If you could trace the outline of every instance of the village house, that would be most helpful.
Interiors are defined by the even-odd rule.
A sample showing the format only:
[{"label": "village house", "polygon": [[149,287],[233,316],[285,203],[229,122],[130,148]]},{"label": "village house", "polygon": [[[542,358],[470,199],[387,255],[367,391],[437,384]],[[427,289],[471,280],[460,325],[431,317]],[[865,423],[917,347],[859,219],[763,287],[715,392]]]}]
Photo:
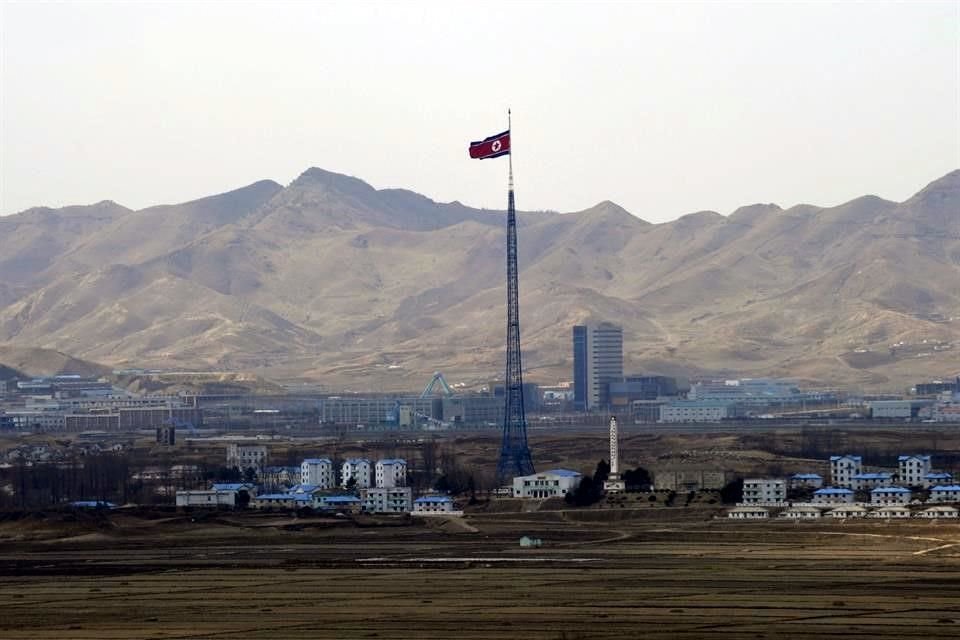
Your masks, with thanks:
[{"label": "village house", "polygon": [[914,518],[933,519],[938,519],[942,518],[951,519],[957,519],[960,512],[956,507],[946,505],[933,505],[914,514]]},{"label": "village house", "polygon": [[868,514],[868,509],[861,505],[853,504],[833,508],[825,514],[831,518],[839,519],[862,518]]},{"label": "village house", "polygon": [[823,478],[819,474],[809,473],[797,473],[790,477],[789,485],[791,489],[809,488],[818,489],[823,486]]},{"label": "village house", "polygon": [[869,518],[886,519],[905,519],[911,517],[911,512],[909,508],[901,505],[891,505],[881,507],[870,512],[867,517]]},{"label": "village house", "polygon": [[730,509],[727,513],[727,519],[737,519],[741,520],[745,519],[749,519],[753,520],[758,519],[769,519],[769,510],[763,507],[751,506],[738,506]]},{"label": "village house", "polygon": [[794,506],[789,508],[780,514],[780,518],[798,520],[804,520],[817,519],[821,518],[821,510],[815,507],[803,506]]}]

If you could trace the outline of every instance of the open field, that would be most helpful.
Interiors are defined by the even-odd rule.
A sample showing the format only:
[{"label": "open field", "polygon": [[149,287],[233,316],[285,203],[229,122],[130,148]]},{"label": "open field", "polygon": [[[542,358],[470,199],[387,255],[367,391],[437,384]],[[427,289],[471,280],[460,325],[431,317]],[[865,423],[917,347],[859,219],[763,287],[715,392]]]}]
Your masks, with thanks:
[{"label": "open field", "polygon": [[[574,511],[475,514],[460,524],[409,520],[352,523],[343,519],[220,515],[206,516],[111,514],[108,518],[49,516],[0,523],[0,637],[7,638],[358,638],[521,638],[533,640],[588,638],[954,638],[960,635],[960,525],[897,523],[732,523],[711,520],[709,510],[674,509],[618,512]],[[521,550],[516,542],[523,533],[544,538],[543,549]]]}]

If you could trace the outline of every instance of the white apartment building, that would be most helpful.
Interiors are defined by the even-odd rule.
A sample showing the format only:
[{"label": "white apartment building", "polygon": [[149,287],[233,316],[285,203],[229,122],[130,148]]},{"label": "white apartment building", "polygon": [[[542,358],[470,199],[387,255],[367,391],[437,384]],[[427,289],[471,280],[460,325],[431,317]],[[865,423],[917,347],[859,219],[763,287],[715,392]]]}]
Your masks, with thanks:
[{"label": "white apartment building", "polygon": [[953,484],[953,478],[952,474],[945,472],[930,472],[924,476],[923,485],[926,488],[930,488],[936,486],[943,486]]},{"label": "white apartment building", "polygon": [[249,445],[243,444],[231,443],[227,445],[226,456],[226,466],[229,468],[235,467],[243,471],[247,469],[252,468],[258,472],[266,465],[268,457],[268,448],[264,445]]},{"label": "white apartment building", "polygon": [[789,487],[794,489],[801,488],[810,488],[817,489],[823,487],[823,478],[818,474],[809,474],[797,473],[790,477]]},{"label": "white apartment building", "polygon": [[455,514],[462,513],[455,510],[453,501],[450,497],[444,496],[425,496],[414,501],[412,513],[416,515],[449,514]]},{"label": "white apartment building", "polygon": [[870,490],[877,487],[888,487],[893,485],[893,474],[888,472],[868,472],[854,475],[851,481],[851,487],[856,490]]},{"label": "white apartment building", "polygon": [[352,458],[347,460],[342,464],[341,473],[341,487],[346,488],[354,481],[353,485],[356,489],[369,488],[372,484],[371,480],[372,470],[370,460],[363,458]]},{"label": "white apartment building", "polygon": [[382,459],[377,461],[375,468],[375,481],[376,487],[384,488],[403,487],[407,485],[406,478],[407,468],[406,461],[402,459]]},{"label": "white apartment building", "polygon": [[372,513],[408,513],[413,509],[412,488],[404,486],[397,487],[374,487],[360,490],[363,510]]},{"label": "white apartment building", "polygon": [[748,478],[744,480],[742,500],[743,504],[777,504],[785,502],[786,498],[786,482],[782,479],[770,479]]},{"label": "white apartment building", "polygon": [[960,502],[960,485],[939,485],[931,488],[930,491],[929,502]]},{"label": "white apartment building", "polygon": [[851,488],[854,476],[862,473],[862,459],[859,455],[846,455],[830,456],[831,485],[835,487],[842,487]]},{"label": "white apartment building", "polygon": [[542,499],[554,497],[563,497],[567,492],[574,491],[580,484],[582,476],[579,472],[563,469],[556,469],[526,476],[514,477],[513,482],[513,495],[517,498],[529,498]]},{"label": "white apartment building", "polygon": [[327,458],[307,458],[301,463],[300,470],[300,483],[304,485],[311,485],[323,489],[328,489],[335,486],[335,478],[333,464],[331,460]]},{"label": "white apartment building", "polygon": [[902,455],[898,457],[899,475],[899,481],[903,484],[909,486],[923,486],[926,475],[932,472],[932,467],[931,456],[927,455]]},{"label": "white apartment building", "polygon": [[909,489],[902,487],[893,487],[885,486],[875,488],[871,490],[871,504],[880,504],[884,505],[897,504],[909,504],[913,493]]},{"label": "white apartment building", "polygon": [[854,502],[854,491],[850,489],[846,488],[825,487],[814,492],[812,502],[816,504],[849,504]]}]

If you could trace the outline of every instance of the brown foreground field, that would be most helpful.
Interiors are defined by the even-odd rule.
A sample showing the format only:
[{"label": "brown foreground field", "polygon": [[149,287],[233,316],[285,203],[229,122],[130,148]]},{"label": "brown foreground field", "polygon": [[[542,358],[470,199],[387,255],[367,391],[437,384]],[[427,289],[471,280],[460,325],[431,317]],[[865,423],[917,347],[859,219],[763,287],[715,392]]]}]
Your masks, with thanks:
[{"label": "brown foreground field", "polygon": [[[221,638],[386,638],[571,640],[577,638],[960,638],[960,525],[939,523],[733,523],[711,519],[713,511],[679,509],[605,512],[478,513],[461,522],[303,518],[272,515],[111,513],[107,516],[53,514],[0,521],[0,639]],[[520,550],[517,539],[524,533],[544,539],[543,549]]]}]

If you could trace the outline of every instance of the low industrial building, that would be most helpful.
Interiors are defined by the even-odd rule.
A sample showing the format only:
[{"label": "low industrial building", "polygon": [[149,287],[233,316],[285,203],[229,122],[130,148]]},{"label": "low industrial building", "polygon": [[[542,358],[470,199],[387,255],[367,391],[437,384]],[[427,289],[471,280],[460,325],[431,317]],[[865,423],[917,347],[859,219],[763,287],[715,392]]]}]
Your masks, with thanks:
[{"label": "low industrial building", "polygon": [[655,469],[652,471],[654,488],[658,491],[672,491],[685,492],[705,490],[720,490],[726,483],[726,472],[718,470],[688,469]]},{"label": "low industrial building", "polygon": [[567,493],[575,490],[580,484],[583,475],[578,472],[564,469],[555,469],[527,476],[521,476],[513,478],[513,493],[515,498],[529,498],[542,499],[556,497],[564,497]]},{"label": "low industrial building", "polygon": [[237,491],[223,491],[213,489],[209,490],[182,490],[176,492],[176,507],[219,507],[221,506],[232,507],[236,506]]},{"label": "low industrial building", "polygon": [[933,400],[886,400],[882,401],[872,401],[867,404],[869,408],[873,419],[912,419],[917,418],[920,410],[933,404]]},{"label": "low industrial building", "polygon": [[737,416],[736,404],[730,402],[710,400],[676,400],[660,406],[660,412],[659,423],[700,423],[719,422]]}]

